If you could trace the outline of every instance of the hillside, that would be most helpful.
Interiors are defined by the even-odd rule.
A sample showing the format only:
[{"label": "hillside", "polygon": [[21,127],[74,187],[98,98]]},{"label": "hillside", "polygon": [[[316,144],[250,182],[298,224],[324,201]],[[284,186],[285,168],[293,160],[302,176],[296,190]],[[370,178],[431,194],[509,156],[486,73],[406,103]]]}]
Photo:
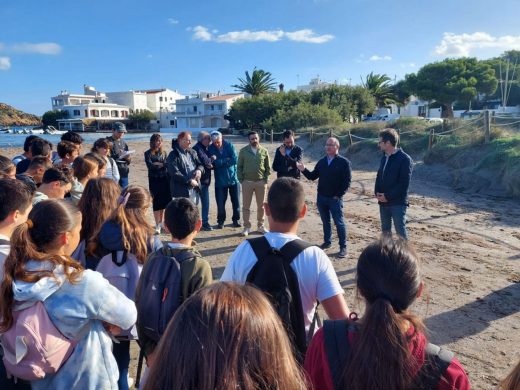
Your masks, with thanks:
[{"label": "hillside", "polygon": [[37,115],[28,114],[4,103],[0,103],[0,126],[36,126],[41,124],[40,117],[36,116]]}]

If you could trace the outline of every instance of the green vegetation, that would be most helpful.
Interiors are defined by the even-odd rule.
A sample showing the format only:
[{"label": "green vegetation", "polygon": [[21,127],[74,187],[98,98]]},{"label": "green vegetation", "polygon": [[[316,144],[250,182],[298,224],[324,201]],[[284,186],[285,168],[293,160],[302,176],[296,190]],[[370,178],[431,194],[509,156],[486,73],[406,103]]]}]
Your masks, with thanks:
[{"label": "green vegetation", "polygon": [[3,103],[0,103],[0,126],[35,126],[41,124],[40,119],[37,115],[28,114],[22,111],[18,110],[13,107]]},{"label": "green vegetation", "polygon": [[372,71],[362,82],[363,87],[370,92],[371,95],[375,98],[377,107],[385,107],[391,104],[396,102],[396,97],[393,88],[391,84],[391,78],[385,74],[374,74]]},{"label": "green vegetation", "polygon": [[56,110],[52,110],[44,113],[42,117],[42,125],[45,126],[53,126],[57,128],[58,126],[58,120],[68,118],[68,112],[66,111]]},{"label": "green vegetation", "polygon": [[245,72],[245,79],[239,78],[238,79],[240,83],[231,86],[239,91],[249,94],[254,97],[274,91],[276,83],[273,78],[271,73],[263,70],[254,68],[253,72],[251,77],[248,71]]},{"label": "green vegetation", "polygon": [[143,127],[146,128],[146,126],[150,121],[155,120],[156,120],[155,114],[148,110],[144,110],[138,113],[133,113],[129,115],[129,120],[135,123],[135,127],[140,130],[142,126]]}]

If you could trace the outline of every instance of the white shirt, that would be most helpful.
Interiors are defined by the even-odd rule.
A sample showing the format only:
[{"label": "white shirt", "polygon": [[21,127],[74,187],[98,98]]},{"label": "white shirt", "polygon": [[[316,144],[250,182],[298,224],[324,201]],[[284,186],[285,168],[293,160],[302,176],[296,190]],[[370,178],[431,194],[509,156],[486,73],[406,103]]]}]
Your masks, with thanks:
[{"label": "white shirt", "polygon": [[[313,318],[316,307],[316,300],[322,301],[337,295],[344,293],[332,264],[326,253],[315,245],[304,250],[292,261],[291,265],[297,276],[298,280],[306,330],[308,331]],[[257,261],[257,259],[249,242],[245,239],[232,254],[220,279],[222,281],[232,281],[244,284],[250,271]],[[296,235],[281,233],[269,232],[264,235],[267,239],[272,247],[279,249],[288,242],[300,238]]]}]

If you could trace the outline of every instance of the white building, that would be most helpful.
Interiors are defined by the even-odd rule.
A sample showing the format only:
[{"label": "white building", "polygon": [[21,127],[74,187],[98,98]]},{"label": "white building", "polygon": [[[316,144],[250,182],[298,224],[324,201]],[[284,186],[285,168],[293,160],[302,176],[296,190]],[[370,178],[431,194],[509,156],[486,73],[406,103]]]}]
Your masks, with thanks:
[{"label": "white building", "polygon": [[320,80],[319,77],[315,78],[314,78],[306,85],[297,86],[297,91],[310,92],[314,90],[316,90],[323,89],[333,84]]},{"label": "white building", "polygon": [[223,95],[205,94],[202,98],[200,95],[196,97],[188,97],[176,100],[176,110],[175,115],[176,117],[177,129],[186,130],[193,130],[197,131],[204,130],[208,131],[220,128],[227,128],[230,124],[224,117],[229,111],[235,101],[244,97],[243,93],[227,94]]}]

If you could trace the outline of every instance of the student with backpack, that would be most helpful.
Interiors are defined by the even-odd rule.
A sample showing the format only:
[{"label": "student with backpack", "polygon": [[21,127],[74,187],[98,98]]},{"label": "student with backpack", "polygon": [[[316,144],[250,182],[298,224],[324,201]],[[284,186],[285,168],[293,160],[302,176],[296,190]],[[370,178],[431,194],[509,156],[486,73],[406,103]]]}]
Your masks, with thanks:
[{"label": "student with backpack", "polygon": [[307,345],[307,338],[313,334],[314,329],[311,329],[316,309],[316,301],[320,302],[329,318],[336,319],[348,318],[349,311],[343,296],[343,291],[331,262],[323,250],[299,239],[297,233],[300,220],[304,217],[307,210],[303,185],[294,178],[283,177],[274,181],[269,190],[267,200],[264,206],[269,223],[269,232],[258,238],[246,240],[238,246],[231,256],[220,280],[244,283],[249,282],[269,294],[288,332],[299,359],[303,358]]},{"label": "student with backpack", "polygon": [[166,206],[164,218],[165,225],[171,235],[171,241],[152,254],[144,266],[136,293],[136,303],[138,311],[137,329],[139,337],[139,344],[149,366],[153,367],[156,347],[168,324],[175,311],[181,303],[198,290],[212,283],[212,273],[210,265],[192,246],[193,240],[202,226],[197,206],[187,198],[175,198]]},{"label": "student with backpack", "polygon": [[[136,310],[132,302],[110,284],[98,273],[83,269],[70,255],[78,243],[81,224],[81,213],[70,203],[57,200],[46,200],[37,204],[30,212],[27,221],[16,228],[11,238],[11,250],[5,262],[5,274],[1,285],[0,316],[0,330],[6,368],[9,373],[19,378],[30,380],[33,389],[116,389],[118,375],[116,363],[111,353],[112,343],[108,333],[130,328],[136,321]],[[25,349],[16,341],[21,339],[25,341]]]},{"label": "student with backpack", "polygon": [[445,390],[452,389],[463,390],[470,389],[469,380],[464,370],[452,353],[427,342],[422,321],[409,311],[409,307],[421,294],[423,290],[417,256],[412,248],[401,238],[394,240],[389,236],[384,236],[381,240],[371,244],[363,250],[358,260],[356,281],[358,292],[366,301],[365,315],[356,323],[357,315],[352,313],[351,320],[325,321],[324,327],[317,332],[308,349],[304,366],[315,389],[342,389],[365,390],[373,389],[406,390],[418,389]]},{"label": "student with backpack", "polygon": [[110,155],[112,143],[105,138],[98,138],[94,143],[91,152],[95,153],[103,159],[106,165],[106,169],[102,177],[107,177],[118,183],[120,178],[119,171],[116,163],[114,159]]},{"label": "student with backpack", "polygon": [[[132,185],[124,189],[118,201],[118,205],[101,228],[93,244],[94,248],[92,252],[101,254],[99,262],[96,266],[96,271],[98,271],[129,298],[133,300],[141,271],[149,254],[160,248],[162,244],[154,233],[154,229],[147,219],[147,212],[151,204],[151,196],[147,190],[140,186]],[[113,352],[119,367],[119,390],[128,389],[128,369],[130,361],[130,341],[138,338],[135,329],[118,336],[118,342],[114,342]]]},{"label": "student with backpack", "polygon": [[177,310],[159,345],[157,355],[161,357],[152,368],[144,389],[223,390],[239,389],[246,390],[307,390],[307,384],[299,366],[291,353],[291,347],[279,319],[269,302],[259,290],[249,286],[240,286],[234,283],[216,283],[197,292]]}]

